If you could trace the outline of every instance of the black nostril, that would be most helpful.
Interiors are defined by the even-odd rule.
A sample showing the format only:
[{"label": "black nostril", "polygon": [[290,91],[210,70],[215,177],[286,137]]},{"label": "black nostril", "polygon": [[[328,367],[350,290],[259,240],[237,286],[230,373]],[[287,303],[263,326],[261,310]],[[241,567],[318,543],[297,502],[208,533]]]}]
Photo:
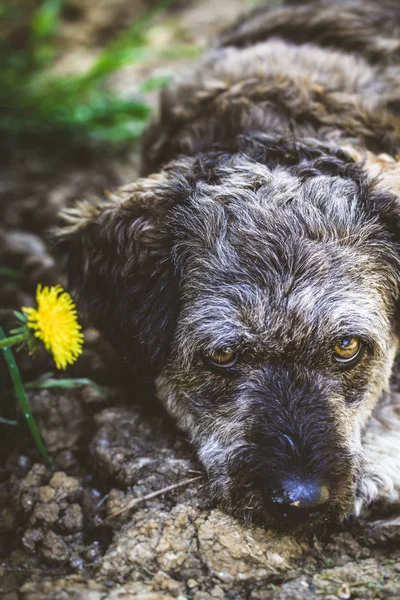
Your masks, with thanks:
[{"label": "black nostril", "polygon": [[314,480],[303,480],[298,478],[285,480],[281,488],[274,489],[268,493],[268,502],[271,510],[278,519],[282,520],[298,522],[307,522],[315,519],[323,513],[328,508],[330,497],[330,492],[329,487]]}]

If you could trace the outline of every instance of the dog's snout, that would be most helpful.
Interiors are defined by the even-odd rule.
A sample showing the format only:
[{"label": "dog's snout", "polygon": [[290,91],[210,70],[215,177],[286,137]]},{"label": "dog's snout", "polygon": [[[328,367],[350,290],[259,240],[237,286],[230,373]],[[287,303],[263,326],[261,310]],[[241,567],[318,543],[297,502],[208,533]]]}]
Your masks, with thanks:
[{"label": "dog's snout", "polygon": [[325,511],[329,504],[330,496],[330,489],[327,485],[314,479],[299,479],[288,479],[283,482],[282,486],[267,492],[267,500],[271,511],[278,520],[296,522],[306,522],[311,521],[317,518]]}]

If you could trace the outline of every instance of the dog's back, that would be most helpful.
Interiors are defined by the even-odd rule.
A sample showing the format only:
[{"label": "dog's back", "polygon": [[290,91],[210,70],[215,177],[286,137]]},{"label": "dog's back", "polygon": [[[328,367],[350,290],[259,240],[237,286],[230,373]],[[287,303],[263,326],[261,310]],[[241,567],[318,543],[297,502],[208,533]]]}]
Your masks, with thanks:
[{"label": "dog's back", "polygon": [[398,38],[400,21],[400,3],[396,0],[301,0],[286,3],[286,7],[272,11],[266,7],[256,10],[246,20],[242,19],[221,36],[221,45],[242,47],[262,41],[272,37],[279,37],[295,44],[313,43],[323,47],[360,53],[374,63],[379,62],[399,63],[400,49]]},{"label": "dog's back", "polygon": [[195,71],[163,94],[160,112],[148,132],[143,148],[143,172],[147,173],[157,170],[178,155],[192,155],[212,149],[233,150],[239,136],[262,130],[272,135],[298,139],[305,137],[368,149],[377,154],[384,152],[396,155],[399,151],[400,129],[400,66],[400,3],[396,0],[385,0],[381,2],[358,0],[340,0],[334,3],[324,0],[276,9],[261,8],[222,34],[219,47],[207,55]]}]

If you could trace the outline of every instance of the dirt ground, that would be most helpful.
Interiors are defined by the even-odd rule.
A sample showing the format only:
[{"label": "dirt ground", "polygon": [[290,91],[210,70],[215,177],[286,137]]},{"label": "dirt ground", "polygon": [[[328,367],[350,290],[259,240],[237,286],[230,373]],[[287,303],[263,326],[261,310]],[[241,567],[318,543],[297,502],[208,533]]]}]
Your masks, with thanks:
[{"label": "dirt ground", "polygon": [[[177,431],[147,389],[133,384],[119,359],[93,328],[86,327],[84,355],[68,372],[69,376],[90,377],[106,387],[104,393],[89,386],[74,390],[53,390],[29,391],[29,399],[44,440],[55,462],[54,472],[44,466],[25,427],[0,425],[0,598],[7,600],[118,600],[134,598],[140,600],[192,599],[271,600],[400,598],[400,517],[372,513],[368,520],[311,534],[293,535],[243,525],[210,503],[202,470],[185,438]],[[102,195],[106,190],[134,179],[138,168],[137,148],[115,159],[78,156],[58,163],[26,147],[4,157],[0,167],[0,263],[24,272],[23,281],[0,279],[0,322],[6,329],[12,321],[12,309],[32,303],[37,282],[45,284],[65,283],[61,259],[53,255],[48,235],[60,209],[78,199]],[[98,49],[120,28],[144,9],[144,1],[72,0],[64,16],[58,39],[62,54],[55,69],[75,68],[89,64]],[[204,48],[209,37],[253,3],[237,0],[178,2],[171,14],[180,36]],[[53,368],[44,351],[33,358],[20,354],[18,359],[25,382]],[[114,79],[121,92],[129,93],[143,73],[127,68]],[[12,419],[17,415],[14,401],[3,393],[0,416]],[[183,484],[167,493],[144,499],[146,495],[176,484]],[[177,69],[177,65],[162,61],[146,69]],[[136,505],[127,511],[128,504],[136,498]],[[392,384],[399,389],[398,377]]]}]

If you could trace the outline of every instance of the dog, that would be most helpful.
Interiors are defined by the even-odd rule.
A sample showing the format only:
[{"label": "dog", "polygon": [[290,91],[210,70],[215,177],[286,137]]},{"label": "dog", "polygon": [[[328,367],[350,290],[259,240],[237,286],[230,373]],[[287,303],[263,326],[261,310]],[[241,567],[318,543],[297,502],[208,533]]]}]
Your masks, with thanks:
[{"label": "dog", "polygon": [[223,33],[218,44],[187,74],[161,93],[160,107],[143,140],[142,178],[96,204],[81,202],[64,213],[65,225],[60,235],[68,249],[68,281],[95,324],[140,376],[152,378],[159,400],[189,438],[207,472],[213,497],[228,511],[250,522],[301,524],[339,521],[377,504],[394,504],[400,499],[400,403],[389,382],[399,341],[400,223],[400,168],[395,156],[400,152],[400,6],[398,1],[324,0],[257,10]]}]

